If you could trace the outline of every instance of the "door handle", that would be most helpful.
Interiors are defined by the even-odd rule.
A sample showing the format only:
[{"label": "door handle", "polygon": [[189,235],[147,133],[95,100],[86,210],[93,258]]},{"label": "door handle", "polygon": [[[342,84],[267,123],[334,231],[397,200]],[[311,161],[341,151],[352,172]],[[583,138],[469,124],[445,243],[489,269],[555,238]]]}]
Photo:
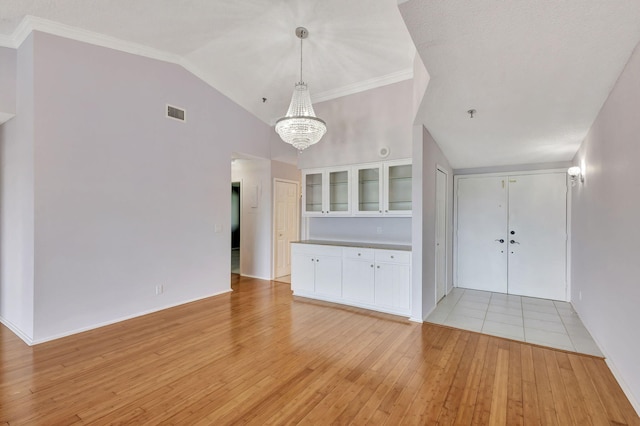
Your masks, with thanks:
[{"label": "door handle", "polygon": [[520,244],[520,243],[514,240],[510,240],[510,243],[513,244]]},{"label": "door handle", "polygon": [[503,239],[496,239],[495,241],[499,242],[500,243],[504,243],[505,240]]}]

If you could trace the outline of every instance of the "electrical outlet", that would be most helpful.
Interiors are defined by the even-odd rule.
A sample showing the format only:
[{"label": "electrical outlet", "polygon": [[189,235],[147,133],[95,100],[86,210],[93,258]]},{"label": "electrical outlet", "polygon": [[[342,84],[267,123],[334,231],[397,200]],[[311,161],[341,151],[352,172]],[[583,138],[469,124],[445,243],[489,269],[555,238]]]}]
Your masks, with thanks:
[{"label": "electrical outlet", "polygon": [[377,234],[382,234],[383,230],[382,227],[377,227],[376,230]]},{"label": "electrical outlet", "polygon": [[156,295],[158,295],[162,294],[164,289],[163,290],[163,285],[156,285],[155,290]]},{"label": "electrical outlet", "polygon": [[582,301],[582,293],[583,292],[579,291],[579,300]]}]

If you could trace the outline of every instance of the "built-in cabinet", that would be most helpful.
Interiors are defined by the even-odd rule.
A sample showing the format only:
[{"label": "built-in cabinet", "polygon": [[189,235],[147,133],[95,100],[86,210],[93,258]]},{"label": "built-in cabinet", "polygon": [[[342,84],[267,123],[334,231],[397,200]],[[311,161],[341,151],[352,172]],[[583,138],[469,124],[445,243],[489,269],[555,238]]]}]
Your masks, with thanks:
[{"label": "built-in cabinet", "polygon": [[351,189],[350,185],[351,181],[351,167],[337,168],[308,170],[303,173],[303,214],[307,216],[324,216],[328,215],[339,216],[347,216],[351,215]]},{"label": "built-in cabinet", "polygon": [[322,244],[294,243],[292,247],[292,267],[291,286],[295,295],[313,298],[396,314],[410,316],[411,275],[411,251],[348,246],[335,246]]},{"label": "built-in cabinet", "polygon": [[410,159],[375,163],[361,164],[339,168],[303,170],[303,215],[308,217],[319,216],[411,216],[412,208],[412,165]]}]

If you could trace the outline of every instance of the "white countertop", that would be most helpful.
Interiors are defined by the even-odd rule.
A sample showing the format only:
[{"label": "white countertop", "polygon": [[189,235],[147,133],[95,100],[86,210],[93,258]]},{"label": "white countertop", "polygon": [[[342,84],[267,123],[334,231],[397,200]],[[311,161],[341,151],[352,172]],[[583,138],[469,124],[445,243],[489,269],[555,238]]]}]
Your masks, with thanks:
[{"label": "white countertop", "polygon": [[324,245],[346,247],[368,248],[375,249],[391,250],[408,251],[412,251],[412,245],[385,244],[377,243],[359,242],[337,241],[313,240],[302,240],[293,242],[291,243],[305,244],[320,245]]}]

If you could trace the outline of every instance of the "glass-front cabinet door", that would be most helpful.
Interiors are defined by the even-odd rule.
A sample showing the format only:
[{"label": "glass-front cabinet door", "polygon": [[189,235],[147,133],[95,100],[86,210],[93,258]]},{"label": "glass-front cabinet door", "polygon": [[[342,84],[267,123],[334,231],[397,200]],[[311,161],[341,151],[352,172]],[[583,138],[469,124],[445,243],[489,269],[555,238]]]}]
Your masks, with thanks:
[{"label": "glass-front cabinet door", "polygon": [[349,203],[350,198],[349,179],[349,169],[344,170],[336,170],[328,172],[328,182],[329,180],[328,197],[329,203],[327,209],[329,213],[341,213],[345,214],[350,212]]},{"label": "glass-front cabinet door", "polygon": [[410,216],[412,211],[412,166],[410,162],[404,161],[400,162],[390,162],[385,164],[385,201],[384,212],[388,215],[403,215]]},{"label": "glass-front cabinet door", "polygon": [[323,181],[324,176],[323,172],[320,171],[316,172],[304,173],[304,197],[303,210],[306,215],[316,215],[320,216],[324,213],[323,200]]},{"label": "glass-front cabinet door", "polygon": [[355,198],[353,207],[355,215],[378,215],[382,214],[383,207],[382,196],[382,167],[378,164],[359,166],[354,168],[354,190]]},{"label": "glass-front cabinet door", "polygon": [[304,185],[303,202],[303,214],[306,216],[347,216],[351,214],[351,210],[350,167],[345,168],[335,168],[319,170],[310,170],[303,172]]}]

